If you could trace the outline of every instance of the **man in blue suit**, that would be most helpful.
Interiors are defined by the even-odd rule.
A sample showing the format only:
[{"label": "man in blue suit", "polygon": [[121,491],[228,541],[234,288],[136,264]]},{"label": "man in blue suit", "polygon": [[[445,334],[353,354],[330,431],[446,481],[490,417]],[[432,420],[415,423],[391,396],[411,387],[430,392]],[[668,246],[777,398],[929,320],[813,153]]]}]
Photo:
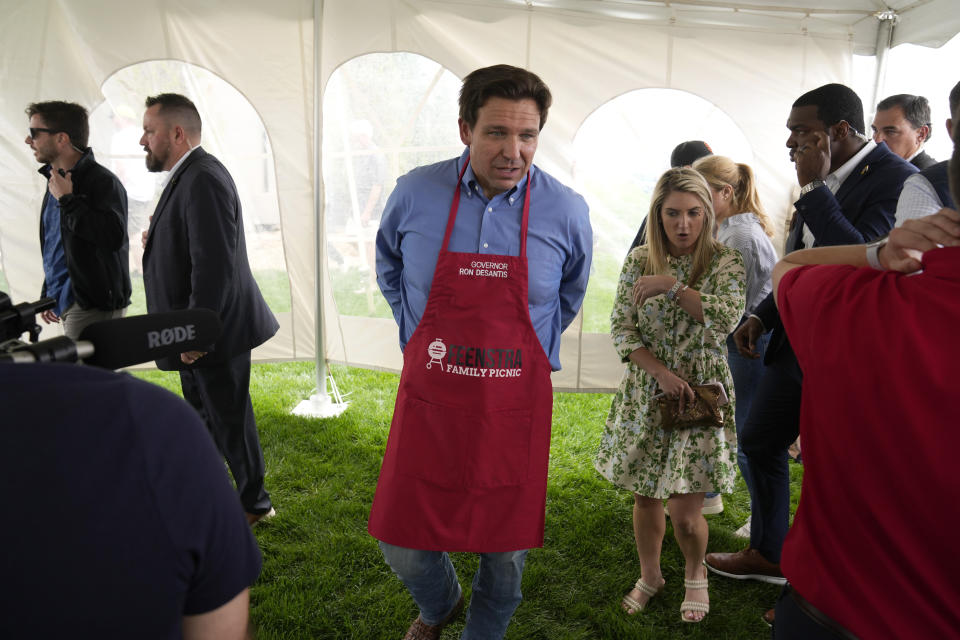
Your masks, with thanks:
[{"label": "man in blue suit", "polygon": [[[886,147],[864,136],[863,104],[853,90],[840,84],[828,84],[804,94],[794,103],[787,124],[790,133],[787,143],[801,188],[784,253],[810,247],[864,243],[884,237],[894,225],[897,202],[904,180],[918,170]],[[763,332],[773,330],[764,361],[766,365],[740,443],[747,456],[755,486],[751,501],[752,513],[750,547],[736,553],[707,553],[706,566],[716,573],[738,579],[753,579],[778,584],[785,582],[779,566],[781,548],[789,526],[790,493],[787,447],[798,438],[802,374],[782,325],[771,293],[733,336],[742,354],[755,358],[754,345]]]},{"label": "man in blue suit", "polygon": [[218,341],[203,351],[190,351],[157,361],[158,369],[179,370],[184,398],[196,409],[207,425],[221,454],[226,458],[251,525],[274,513],[270,497],[264,487],[265,466],[249,393],[251,350],[273,336],[279,328],[253,277],[248,263],[240,199],[228,170],[201,147],[201,120],[194,103],[182,95],[169,93],[147,98],[141,143],[147,153],[147,170],[167,173],[164,188],[144,238],[143,271],[147,308],[150,313],[192,308],[206,308],[217,312],[224,328]]}]

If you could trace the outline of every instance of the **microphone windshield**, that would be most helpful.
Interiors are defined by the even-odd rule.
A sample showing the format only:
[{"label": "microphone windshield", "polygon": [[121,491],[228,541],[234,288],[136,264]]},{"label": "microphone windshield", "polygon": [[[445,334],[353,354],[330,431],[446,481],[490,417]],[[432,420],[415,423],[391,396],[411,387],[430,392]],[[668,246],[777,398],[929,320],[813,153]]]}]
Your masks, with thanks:
[{"label": "microphone windshield", "polygon": [[91,342],[94,347],[93,355],[84,357],[84,363],[113,370],[176,355],[186,351],[196,350],[205,351],[219,339],[222,328],[218,315],[212,310],[198,308],[142,315],[96,322],[82,330],[78,340]]}]

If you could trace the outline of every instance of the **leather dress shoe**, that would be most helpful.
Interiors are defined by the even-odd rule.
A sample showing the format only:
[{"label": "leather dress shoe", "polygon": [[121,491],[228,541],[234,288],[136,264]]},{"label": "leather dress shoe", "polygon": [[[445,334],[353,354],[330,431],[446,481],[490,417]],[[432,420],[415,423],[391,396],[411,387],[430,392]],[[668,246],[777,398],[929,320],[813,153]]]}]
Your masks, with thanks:
[{"label": "leather dress shoe", "polygon": [[428,625],[424,623],[419,615],[411,624],[403,640],[439,640],[443,629],[460,615],[464,607],[464,601],[462,593],[460,598],[451,611],[441,622],[436,625]]},{"label": "leather dress shoe", "polygon": [[751,579],[773,584],[782,585],[786,582],[779,565],[766,560],[758,550],[751,548],[733,553],[710,553],[706,555],[704,562],[708,569],[717,574],[740,580]]},{"label": "leather dress shoe", "polygon": [[260,522],[270,519],[276,515],[276,510],[272,507],[266,512],[256,514],[248,512],[246,514],[247,522],[251,527]]},{"label": "leather dress shoe", "polygon": [[761,616],[763,621],[770,627],[773,627],[775,623],[775,609],[769,609]]}]

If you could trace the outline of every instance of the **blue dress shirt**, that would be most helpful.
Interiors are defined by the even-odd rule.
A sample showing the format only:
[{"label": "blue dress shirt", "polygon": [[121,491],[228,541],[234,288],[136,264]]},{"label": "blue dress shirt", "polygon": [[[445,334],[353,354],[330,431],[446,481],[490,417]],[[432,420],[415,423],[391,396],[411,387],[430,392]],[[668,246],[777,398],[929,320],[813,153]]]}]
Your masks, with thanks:
[{"label": "blue dress shirt", "polygon": [[[415,169],[399,179],[386,204],[376,239],[376,267],[378,284],[398,323],[401,349],[405,346],[419,322],[425,308],[459,173],[467,157],[467,149],[460,157]],[[528,303],[532,324],[554,370],[560,370],[559,351],[561,333],[576,316],[584,297],[592,258],[592,237],[587,204],[581,196],[532,164],[529,172],[532,183],[527,243],[528,275]],[[449,251],[515,256],[520,254],[520,230],[526,177],[516,187],[487,200],[471,169],[468,167],[460,184],[461,196],[457,218],[451,237]],[[496,300],[490,300],[489,313],[496,313]]]},{"label": "blue dress shirt", "polygon": [[42,255],[45,280],[45,295],[55,299],[57,303],[53,310],[59,318],[70,306],[73,302],[73,295],[61,236],[60,209],[59,202],[53,195],[48,193],[43,211],[43,236]]}]

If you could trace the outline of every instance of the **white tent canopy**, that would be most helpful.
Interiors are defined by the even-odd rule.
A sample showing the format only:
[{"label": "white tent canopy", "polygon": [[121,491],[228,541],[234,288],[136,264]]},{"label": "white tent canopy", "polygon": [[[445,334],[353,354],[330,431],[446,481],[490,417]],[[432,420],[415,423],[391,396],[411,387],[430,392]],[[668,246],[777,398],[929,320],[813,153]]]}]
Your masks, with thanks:
[{"label": "white tent canopy", "polygon": [[[280,334],[253,354],[259,359],[313,359],[317,348],[316,260],[323,267],[323,351],[329,361],[396,370],[402,364],[393,321],[371,294],[367,275],[359,310],[350,308],[335,293],[339,282],[329,269],[352,269],[363,275],[375,226],[356,217],[363,204],[353,192],[346,223],[322,210],[336,199],[340,180],[354,188],[360,179],[353,159],[382,155],[390,178],[419,159],[456,154],[455,104],[450,104],[457,79],[478,67],[504,62],[535,70],[551,88],[555,98],[536,163],[578,189],[576,139],[584,121],[614,99],[647,88],[672,89],[698,96],[728,116],[748,147],[769,213],[783,220],[795,180],[783,149],[784,121],[792,101],[804,91],[827,82],[850,82],[853,54],[872,54],[904,41],[938,47],[960,31],[960,15],[953,0],[759,0],[755,3],[712,1],[662,2],[635,0],[462,0],[445,2],[424,0],[95,0],[0,0],[3,93],[0,97],[0,265],[14,302],[36,300],[42,279],[38,234],[39,205],[43,184],[23,143],[27,103],[58,98],[78,102],[93,110],[108,102],[119,119],[124,112],[105,94],[107,81],[148,61],[181,61],[206,70],[235,89],[252,107],[265,129],[258,178],[244,179],[231,167],[242,191],[256,192],[244,211],[248,222],[270,217],[257,209],[256,193],[270,193],[278,224],[274,231],[284,279]],[[606,334],[578,321],[565,333],[561,356],[565,368],[554,376],[556,388],[596,390],[615,388],[621,369]],[[365,95],[389,105],[393,95],[373,95],[422,84],[410,110],[398,96],[393,110],[411,137],[377,140],[378,149],[359,150],[352,133],[390,131],[382,116],[324,112],[337,86],[347,95]],[[255,137],[247,126],[218,129],[219,107],[196,80],[184,89],[200,106],[205,128],[204,144],[227,153],[232,144]],[[371,54],[385,55],[369,65],[383,82],[348,74],[349,64]],[[172,89],[155,70],[137,79],[153,93]],[[406,76],[424,65],[401,66],[392,53],[435,65],[437,71]],[[454,144],[431,140],[440,134],[427,118],[444,117]],[[644,124],[668,130],[681,124],[666,120]],[[612,263],[623,259],[600,246]],[[324,140],[313,123],[320,114]],[[592,209],[602,211],[584,188]],[[93,146],[99,158],[110,151]]]}]

